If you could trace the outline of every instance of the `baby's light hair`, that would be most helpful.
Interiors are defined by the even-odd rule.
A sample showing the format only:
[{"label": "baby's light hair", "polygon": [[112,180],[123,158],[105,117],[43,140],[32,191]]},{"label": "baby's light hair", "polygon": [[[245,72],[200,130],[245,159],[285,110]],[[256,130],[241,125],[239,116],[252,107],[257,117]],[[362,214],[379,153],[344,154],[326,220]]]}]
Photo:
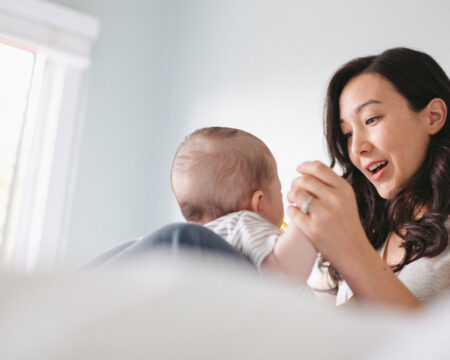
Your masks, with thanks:
[{"label": "baby's light hair", "polygon": [[199,129],[188,135],[178,148],[174,157],[171,173],[171,186],[184,217],[189,221],[204,223],[236,211],[248,209],[252,194],[258,190],[265,190],[276,174],[276,167],[274,158],[267,146],[255,136],[242,130],[224,127],[207,127]]}]

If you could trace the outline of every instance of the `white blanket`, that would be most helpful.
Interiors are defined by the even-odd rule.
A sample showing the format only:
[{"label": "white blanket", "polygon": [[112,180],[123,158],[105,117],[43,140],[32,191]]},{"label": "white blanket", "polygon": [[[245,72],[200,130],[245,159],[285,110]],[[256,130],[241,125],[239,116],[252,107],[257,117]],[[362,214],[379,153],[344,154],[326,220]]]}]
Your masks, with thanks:
[{"label": "white blanket", "polygon": [[424,358],[443,359],[450,355],[447,337],[450,332],[450,302],[445,297],[425,315],[409,315],[388,309],[335,309],[318,303],[306,292],[298,291],[278,279],[264,280],[255,273],[217,259],[208,264],[188,257],[183,261],[175,263],[166,254],[157,254],[152,258],[146,259],[146,263],[91,273],[38,275],[28,277],[5,275],[0,278],[0,351],[2,359],[26,360],[135,359],[378,359]]}]

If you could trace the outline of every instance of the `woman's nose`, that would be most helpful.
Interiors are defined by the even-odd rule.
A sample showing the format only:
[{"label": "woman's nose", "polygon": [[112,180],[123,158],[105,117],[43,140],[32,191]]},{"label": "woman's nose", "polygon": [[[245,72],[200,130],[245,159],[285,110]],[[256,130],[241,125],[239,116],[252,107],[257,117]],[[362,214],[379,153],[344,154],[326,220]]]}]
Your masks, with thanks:
[{"label": "woman's nose", "polygon": [[353,136],[352,134],[351,150],[354,156],[355,155],[360,155],[369,152],[371,148],[371,145],[369,140],[364,131],[354,131]]}]

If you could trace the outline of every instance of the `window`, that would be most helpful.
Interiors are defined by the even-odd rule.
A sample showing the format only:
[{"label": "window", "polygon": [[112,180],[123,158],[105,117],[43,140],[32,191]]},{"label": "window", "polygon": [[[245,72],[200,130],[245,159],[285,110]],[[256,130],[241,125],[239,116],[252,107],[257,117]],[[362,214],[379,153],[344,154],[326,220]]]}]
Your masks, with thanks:
[{"label": "window", "polygon": [[0,83],[0,192],[0,247],[4,236],[6,219],[10,202],[18,155],[23,131],[24,121],[34,64],[35,57],[33,52],[15,46],[0,42],[0,79],[3,79]]},{"label": "window", "polygon": [[3,270],[30,271],[38,267],[52,268],[58,265],[59,258],[64,249],[68,214],[70,210],[72,181],[75,175],[79,136],[83,114],[83,101],[86,88],[86,77],[90,62],[91,43],[98,33],[98,21],[94,18],[51,3],[34,0],[3,0],[0,4],[0,115],[0,265]]}]

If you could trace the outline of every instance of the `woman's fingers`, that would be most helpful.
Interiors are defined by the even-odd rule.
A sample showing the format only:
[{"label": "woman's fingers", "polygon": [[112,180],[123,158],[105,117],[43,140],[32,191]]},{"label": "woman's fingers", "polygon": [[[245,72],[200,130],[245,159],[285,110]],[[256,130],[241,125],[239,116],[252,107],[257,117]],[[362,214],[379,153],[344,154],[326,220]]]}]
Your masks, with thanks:
[{"label": "woman's fingers", "polygon": [[297,171],[304,175],[309,175],[313,176],[322,182],[332,187],[336,187],[340,185],[344,180],[338,175],[329,167],[323,163],[319,161],[311,161],[309,162],[305,162],[297,167]]},{"label": "woman's fingers", "polygon": [[[312,194],[313,197],[310,201],[309,197],[312,195],[306,191],[302,191],[295,197],[295,201],[290,201],[291,205],[299,209],[301,209],[303,205],[305,205],[308,213],[312,212],[316,206],[316,205],[312,203],[316,202],[317,204],[318,199],[313,195]],[[289,199],[289,193],[288,195],[288,201]],[[305,203],[308,202],[308,204]]]},{"label": "woman's fingers", "polygon": [[331,187],[315,177],[310,175],[303,175],[295,178],[291,184],[291,189],[288,194],[288,200],[293,203],[299,203],[303,200],[307,198],[309,194],[310,194],[317,198],[325,198],[330,196]]},{"label": "woman's fingers", "polygon": [[301,206],[304,202],[309,197],[310,193],[300,188],[296,188],[295,190],[293,189],[290,190],[287,195],[287,199],[289,203],[294,204]]},{"label": "woman's fingers", "polygon": [[290,205],[287,209],[287,214],[291,220],[294,224],[295,225],[306,234],[304,230],[306,229],[306,225],[309,221],[308,215],[301,212],[299,208],[295,206]]},{"label": "woman's fingers", "polygon": [[319,199],[313,199],[308,209],[308,213],[306,214],[301,211],[299,207],[290,205],[287,209],[287,214],[291,220],[291,223],[302,231],[307,237],[314,246],[320,245],[320,239],[317,238],[317,232],[315,231],[316,227],[317,217],[320,217],[322,212],[320,206]]}]

